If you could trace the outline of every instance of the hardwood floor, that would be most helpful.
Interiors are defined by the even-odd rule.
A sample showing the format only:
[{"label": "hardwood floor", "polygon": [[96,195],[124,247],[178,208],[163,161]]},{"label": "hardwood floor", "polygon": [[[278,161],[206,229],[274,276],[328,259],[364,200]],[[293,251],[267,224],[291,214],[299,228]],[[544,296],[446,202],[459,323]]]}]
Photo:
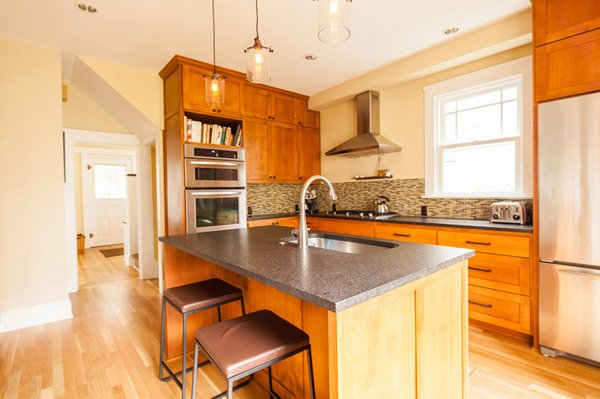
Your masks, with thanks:
[{"label": "hardwood floor", "polygon": [[[160,300],[156,280],[139,280],[136,271],[125,267],[121,257],[106,258],[95,248],[80,256],[80,291],[71,295],[74,319],[0,334],[0,398],[180,398],[179,388],[172,382],[161,382],[157,377],[160,324]],[[513,398],[546,398],[550,399],[579,398],[600,398],[600,368],[566,359],[547,359],[530,349],[527,344],[476,328],[470,328],[470,363],[473,370],[470,380],[469,398],[478,399]],[[201,368],[198,398],[208,398],[222,390],[225,382],[211,365]],[[267,394],[258,386],[252,384],[236,393],[236,399],[267,398]]]}]

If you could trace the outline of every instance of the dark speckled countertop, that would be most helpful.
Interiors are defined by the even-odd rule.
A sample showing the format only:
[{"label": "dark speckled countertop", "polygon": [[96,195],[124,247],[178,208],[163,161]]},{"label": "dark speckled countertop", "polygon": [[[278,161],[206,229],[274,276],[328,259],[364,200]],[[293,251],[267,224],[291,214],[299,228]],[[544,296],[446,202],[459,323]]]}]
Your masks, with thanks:
[{"label": "dark speckled countertop", "polygon": [[449,247],[380,240],[398,244],[395,248],[381,250],[367,254],[352,254],[310,247],[307,258],[303,259],[298,247],[279,245],[280,238],[290,235],[290,228],[268,226],[248,229],[239,229],[164,237],[159,238],[161,242],[256,280],[334,312],[338,312],[450,266],[473,256],[475,251]]},{"label": "dark speckled countertop", "polygon": [[[385,222],[391,223],[410,224],[429,226],[439,226],[443,227],[464,228],[481,229],[495,231],[502,231],[530,233],[534,228],[530,225],[491,223],[486,220],[454,219],[430,217],[421,217],[394,215],[395,216],[385,216],[371,219],[367,217],[336,215],[325,213],[319,213],[317,214],[307,214],[307,217],[327,218],[344,220],[355,220]],[[275,218],[298,216],[298,213],[280,213],[276,214],[270,214],[252,215],[248,217],[248,221]]]}]

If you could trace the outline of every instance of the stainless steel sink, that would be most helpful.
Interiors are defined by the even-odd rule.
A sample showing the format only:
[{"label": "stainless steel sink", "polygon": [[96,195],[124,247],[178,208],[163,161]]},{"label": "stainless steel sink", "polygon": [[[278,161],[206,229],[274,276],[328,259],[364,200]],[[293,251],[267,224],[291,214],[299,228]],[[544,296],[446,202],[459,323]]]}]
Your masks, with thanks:
[{"label": "stainless steel sink", "polygon": [[[366,238],[343,236],[320,233],[313,233],[308,235],[308,243],[309,247],[315,247],[328,250],[357,254],[361,254],[388,249],[393,248],[398,246],[398,244],[374,240]],[[280,242],[281,245],[287,245],[298,246],[298,240],[294,237],[283,237]]]}]

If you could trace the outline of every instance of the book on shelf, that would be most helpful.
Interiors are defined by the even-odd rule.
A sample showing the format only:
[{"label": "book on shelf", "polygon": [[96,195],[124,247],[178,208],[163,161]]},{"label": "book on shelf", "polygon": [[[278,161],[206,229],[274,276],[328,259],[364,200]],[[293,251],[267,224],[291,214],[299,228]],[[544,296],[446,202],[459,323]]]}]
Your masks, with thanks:
[{"label": "book on shelf", "polygon": [[234,128],[230,126],[226,126],[217,124],[211,124],[198,121],[184,115],[184,131],[185,141],[207,144],[234,146],[242,146],[243,142],[242,137],[242,127],[240,123]]}]

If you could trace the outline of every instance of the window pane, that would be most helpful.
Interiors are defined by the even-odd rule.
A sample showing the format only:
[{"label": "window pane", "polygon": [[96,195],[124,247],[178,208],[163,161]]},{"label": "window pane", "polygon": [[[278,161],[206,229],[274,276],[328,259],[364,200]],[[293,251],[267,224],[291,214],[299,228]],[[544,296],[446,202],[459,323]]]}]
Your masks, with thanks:
[{"label": "window pane", "polygon": [[519,136],[520,132],[518,122],[518,117],[517,100],[513,101],[510,101],[503,104],[502,123],[502,136],[506,137]]},{"label": "window pane", "polygon": [[457,137],[459,142],[464,142],[487,139],[499,138],[501,135],[501,111],[500,104],[496,104],[490,106],[459,112],[457,118]]},{"label": "window pane", "polygon": [[94,167],[95,195],[95,199],[122,199],[126,198],[126,167],[117,165],[108,165],[96,164]]},{"label": "window pane", "polygon": [[517,88],[516,86],[512,86],[514,87],[507,88],[503,90],[503,101],[512,100],[516,99],[517,97]]},{"label": "window pane", "polygon": [[445,116],[444,119],[443,140],[441,141],[445,144],[456,143],[456,114],[452,113]]},{"label": "window pane", "polygon": [[483,193],[516,192],[516,142],[507,142],[488,145],[470,146],[443,150],[442,173],[442,192],[447,193]]},{"label": "window pane", "polygon": [[457,106],[458,110],[463,110],[468,108],[472,108],[497,103],[501,101],[501,94],[500,90],[494,90],[496,91],[486,92],[481,94],[475,95],[460,99],[457,102]]}]

